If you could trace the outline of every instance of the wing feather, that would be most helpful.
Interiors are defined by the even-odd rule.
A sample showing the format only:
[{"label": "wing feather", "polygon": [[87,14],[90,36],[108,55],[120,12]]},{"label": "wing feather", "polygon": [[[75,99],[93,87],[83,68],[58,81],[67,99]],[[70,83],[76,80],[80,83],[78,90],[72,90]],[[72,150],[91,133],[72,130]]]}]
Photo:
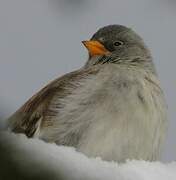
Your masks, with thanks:
[{"label": "wing feather", "polygon": [[29,137],[33,137],[40,128],[41,124],[44,122],[49,124],[53,122],[47,119],[50,116],[55,116],[56,114],[57,113],[53,110],[51,113],[51,109],[48,108],[50,104],[52,99],[55,96],[56,92],[58,96],[57,107],[58,109],[63,107],[59,105],[59,98],[63,98],[72,93],[72,89],[79,88],[77,85],[73,85],[78,81],[91,75],[95,75],[98,71],[98,69],[96,68],[91,68],[87,69],[81,69],[67,74],[53,81],[46,86],[33,96],[18,110],[8,119],[9,125],[10,130],[16,133],[23,133],[27,135]]}]

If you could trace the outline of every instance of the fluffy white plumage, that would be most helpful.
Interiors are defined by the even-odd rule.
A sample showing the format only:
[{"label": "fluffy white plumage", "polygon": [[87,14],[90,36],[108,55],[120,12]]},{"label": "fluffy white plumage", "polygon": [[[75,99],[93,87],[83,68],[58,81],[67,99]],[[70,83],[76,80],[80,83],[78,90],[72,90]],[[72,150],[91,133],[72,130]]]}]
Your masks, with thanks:
[{"label": "fluffy white plumage", "polygon": [[[59,100],[64,108],[60,110],[58,116],[55,116],[53,120],[54,124],[50,127],[47,126],[42,129],[38,136],[48,141],[53,141],[59,144],[65,143],[65,144],[69,143],[71,135],[82,133],[79,138],[79,143],[75,146],[77,150],[82,152],[91,157],[101,156],[104,160],[112,160],[123,161],[127,158],[154,160],[158,159],[160,147],[166,132],[166,114],[165,110],[166,110],[162,92],[159,85],[159,82],[155,76],[141,69],[134,67],[130,67],[123,65],[115,66],[111,64],[104,66],[100,71],[97,76],[91,76],[81,81],[76,82],[79,88],[72,91],[72,94],[63,99]],[[87,105],[82,106],[83,103]]]}]

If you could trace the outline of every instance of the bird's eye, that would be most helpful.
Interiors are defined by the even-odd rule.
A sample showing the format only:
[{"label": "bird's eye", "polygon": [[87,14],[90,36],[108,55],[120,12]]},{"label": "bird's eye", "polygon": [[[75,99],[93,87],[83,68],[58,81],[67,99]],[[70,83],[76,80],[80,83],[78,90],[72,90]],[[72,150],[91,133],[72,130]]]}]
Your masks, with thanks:
[{"label": "bird's eye", "polygon": [[115,43],[114,41],[114,46],[119,46],[123,45],[123,42],[121,41],[116,41]]}]

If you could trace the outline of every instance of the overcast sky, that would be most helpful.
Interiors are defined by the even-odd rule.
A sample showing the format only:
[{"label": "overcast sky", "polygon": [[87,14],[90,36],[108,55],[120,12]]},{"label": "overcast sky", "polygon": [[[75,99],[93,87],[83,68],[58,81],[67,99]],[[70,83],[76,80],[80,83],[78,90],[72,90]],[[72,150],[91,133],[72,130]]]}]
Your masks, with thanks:
[{"label": "overcast sky", "polygon": [[170,123],[169,132],[163,159],[168,161],[176,159],[176,143],[175,139],[176,121],[175,122],[176,113],[175,109],[176,105],[176,82],[175,78],[176,74],[176,34],[176,0],[95,0],[18,0],[0,0],[0,93],[0,117],[4,118],[7,117],[17,109],[30,97],[37,91],[51,80],[61,75],[74,70],[78,68],[84,64],[87,58],[87,52],[81,43],[82,40],[89,39],[94,32],[101,27],[110,24],[122,24],[132,28],[142,36],[152,52],[156,66],[166,97],[169,109],[168,115]]}]

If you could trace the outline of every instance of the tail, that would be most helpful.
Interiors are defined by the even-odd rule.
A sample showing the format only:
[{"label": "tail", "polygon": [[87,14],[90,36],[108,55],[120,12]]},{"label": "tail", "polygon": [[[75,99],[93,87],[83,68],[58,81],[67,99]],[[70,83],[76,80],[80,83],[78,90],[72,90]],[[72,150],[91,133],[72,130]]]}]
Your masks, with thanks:
[{"label": "tail", "polygon": [[16,113],[13,115],[8,119],[7,120],[7,127],[9,131],[16,133],[22,133],[26,135],[28,137],[38,137],[40,133],[40,129],[42,120],[43,119],[41,115],[39,113],[35,113],[30,115],[24,115],[17,113]]}]

